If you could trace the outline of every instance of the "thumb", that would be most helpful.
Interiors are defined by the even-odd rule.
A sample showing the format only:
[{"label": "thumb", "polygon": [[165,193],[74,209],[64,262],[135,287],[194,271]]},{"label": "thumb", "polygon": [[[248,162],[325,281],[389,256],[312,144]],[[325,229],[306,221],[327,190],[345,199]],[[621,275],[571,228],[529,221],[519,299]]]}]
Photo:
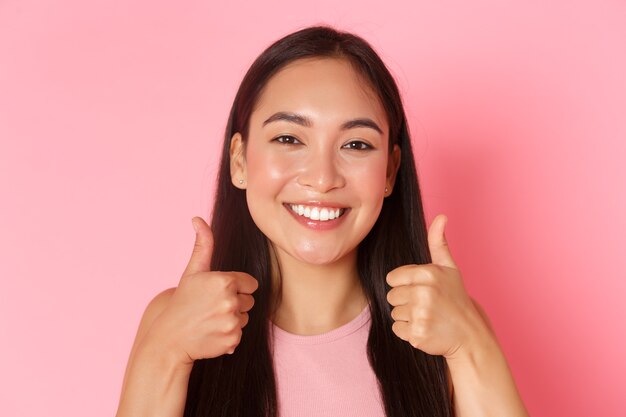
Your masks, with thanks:
[{"label": "thumb", "polygon": [[431,225],[428,231],[428,241],[432,262],[434,264],[455,268],[457,267],[451,255],[445,235],[445,226],[448,220],[446,216],[441,214],[436,216]]},{"label": "thumb", "polygon": [[193,251],[191,257],[185,270],[183,276],[200,272],[205,272],[210,271],[210,267],[214,244],[213,234],[211,229],[207,223],[200,217],[197,216],[192,218],[192,224],[196,232],[196,236]]}]

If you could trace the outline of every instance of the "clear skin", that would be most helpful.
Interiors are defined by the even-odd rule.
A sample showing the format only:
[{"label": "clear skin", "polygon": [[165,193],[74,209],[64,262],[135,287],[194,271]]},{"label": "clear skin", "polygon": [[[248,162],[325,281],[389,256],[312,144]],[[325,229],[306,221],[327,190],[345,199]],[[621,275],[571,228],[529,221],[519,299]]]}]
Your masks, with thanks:
[{"label": "clear skin", "polygon": [[[318,334],[338,327],[357,315],[368,304],[359,284],[356,265],[356,250],[359,243],[372,228],[381,210],[386,187],[391,194],[401,155],[397,144],[390,156],[388,150],[388,126],[385,112],[376,95],[345,61],[333,60],[305,59],[291,63],[270,79],[258,99],[250,119],[249,138],[244,150],[241,135],[237,132],[232,139],[231,153],[233,185],[246,190],[247,202],[254,221],[273,246],[282,272],[282,301],[273,320],[279,327],[296,334]],[[350,208],[340,226],[332,230],[313,230],[299,224],[283,204],[304,201],[330,201]],[[281,119],[264,125],[265,120],[281,110],[306,116],[312,122],[309,127]],[[382,132],[363,126],[340,130],[341,123],[356,118],[367,118],[375,122]]]},{"label": "clear skin", "polygon": [[[356,248],[376,221],[385,197],[392,193],[400,158],[398,146],[388,153],[388,127],[385,113],[376,95],[345,60],[315,58],[296,61],[281,69],[266,85],[251,116],[247,146],[237,132],[230,143],[232,185],[245,190],[251,215],[272,246],[274,267],[280,263],[283,293],[273,323],[290,332],[305,335],[325,332],[351,321],[368,303],[357,279]],[[202,218],[193,217],[196,240],[190,261],[177,287],[163,291],[150,302],[142,318],[127,366],[117,416],[183,416],[188,379],[194,360],[232,353],[239,343],[258,284],[254,277],[240,272],[209,271],[214,242],[210,228]],[[446,216],[438,215],[428,229],[428,241],[433,263],[426,265],[404,265],[390,272],[385,279],[391,287],[386,299],[392,307],[393,331],[396,336],[427,353],[444,356],[449,366],[457,417],[499,416],[528,417],[503,353],[484,311],[465,291],[461,274],[453,259],[445,238]],[[339,227],[329,230],[313,230],[297,222],[282,203],[328,200],[349,209]],[[267,118],[279,111],[299,113],[311,121],[308,127],[284,120],[263,124]],[[340,130],[341,123],[354,118],[368,118],[380,127],[381,132],[366,126]]]}]

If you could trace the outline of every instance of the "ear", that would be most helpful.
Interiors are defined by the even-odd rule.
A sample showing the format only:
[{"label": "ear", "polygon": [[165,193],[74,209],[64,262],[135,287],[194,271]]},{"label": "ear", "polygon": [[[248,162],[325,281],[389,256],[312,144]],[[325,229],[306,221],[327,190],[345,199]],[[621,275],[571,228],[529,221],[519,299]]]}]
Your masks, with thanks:
[{"label": "ear", "polygon": [[394,186],[397,173],[400,166],[401,156],[401,152],[400,147],[396,144],[394,144],[394,147],[388,158],[387,171],[387,177],[386,182],[387,192],[385,192],[385,197],[391,194]]},{"label": "ear", "polygon": [[[247,176],[245,156],[245,148],[242,136],[238,131],[231,137],[230,148],[230,165],[231,181],[234,186],[240,189],[246,189]],[[239,182],[243,179],[243,183]]]}]

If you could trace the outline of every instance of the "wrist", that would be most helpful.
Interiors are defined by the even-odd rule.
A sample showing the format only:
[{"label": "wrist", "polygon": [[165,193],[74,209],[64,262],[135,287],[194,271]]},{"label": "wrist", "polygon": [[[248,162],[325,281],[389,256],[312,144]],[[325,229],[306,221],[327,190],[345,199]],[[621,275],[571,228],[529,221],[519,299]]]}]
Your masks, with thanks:
[{"label": "wrist", "polygon": [[485,327],[479,326],[474,329],[469,340],[465,343],[452,355],[445,357],[454,389],[454,404],[459,415],[470,416],[468,415],[525,417],[529,416],[518,392],[514,380],[503,351],[500,346],[492,329],[485,323]]},{"label": "wrist", "polygon": [[188,360],[181,358],[180,355],[176,354],[172,348],[158,341],[153,339],[147,335],[138,346],[136,355],[138,360],[145,364],[149,364],[154,368],[169,373],[190,372],[194,362],[187,357]]},{"label": "wrist", "polygon": [[181,363],[175,360],[169,355],[164,355],[162,351],[153,349],[152,345],[140,344],[134,354],[131,365],[128,370],[128,378],[121,394],[117,417],[138,416],[162,417],[169,416],[182,416],[185,404],[186,392],[192,365]]},{"label": "wrist", "polygon": [[465,339],[454,353],[445,357],[449,365],[458,363],[471,364],[477,365],[481,361],[490,359],[495,354],[501,353],[500,347],[495,334],[486,320],[484,316],[477,312],[472,314],[468,326]]},{"label": "wrist", "polygon": [[501,350],[495,337],[485,333],[482,337],[478,337],[471,342],[462,346],[452,355],[445,357],[451,372],[457,369],[461,369],[472,368],[476,370],[496,361],[502,354]]}]

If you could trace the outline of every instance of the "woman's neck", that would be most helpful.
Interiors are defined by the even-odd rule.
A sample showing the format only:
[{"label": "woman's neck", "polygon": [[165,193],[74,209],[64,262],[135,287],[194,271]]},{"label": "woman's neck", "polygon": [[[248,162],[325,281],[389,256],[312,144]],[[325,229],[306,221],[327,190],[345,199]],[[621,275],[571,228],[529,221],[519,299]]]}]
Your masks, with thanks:
[{"label": "woman's neck", "polygon": [[[368,302],[359,279],[356,258],[357,253],[356,249],[335,263],[324,265],[314,265],[302,263],[276,247],[276,258],[272,252],[273,271],[277,271],[277,263],[280,264],[281,277],[279,281],[276,273],[273,277],[273,284],[272,306],[278,300],[278,305],[272,320],[275,325],[288,332],[300,335],[313,335],[327,332],[347,323],[356,317],[364,309]],[[282,296],[276,293],[278,286],[282,286]]]}]

